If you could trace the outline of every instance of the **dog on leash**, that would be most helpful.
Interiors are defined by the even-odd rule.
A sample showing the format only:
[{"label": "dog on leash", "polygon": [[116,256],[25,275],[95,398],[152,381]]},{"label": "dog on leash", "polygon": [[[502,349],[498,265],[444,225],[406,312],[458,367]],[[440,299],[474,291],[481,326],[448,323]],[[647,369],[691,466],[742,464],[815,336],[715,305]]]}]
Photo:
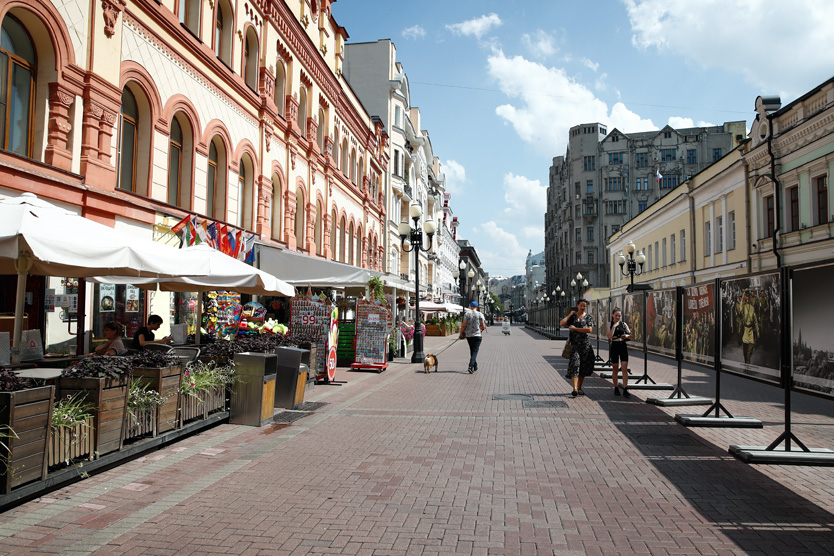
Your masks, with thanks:
[{"label": "dog on leash", "polygon": [[438,368],[438,360],[436,356],[432,354],[427,354],[424,359],[424,369],[425,373],[430,373],[432,366],[437,373]]}]

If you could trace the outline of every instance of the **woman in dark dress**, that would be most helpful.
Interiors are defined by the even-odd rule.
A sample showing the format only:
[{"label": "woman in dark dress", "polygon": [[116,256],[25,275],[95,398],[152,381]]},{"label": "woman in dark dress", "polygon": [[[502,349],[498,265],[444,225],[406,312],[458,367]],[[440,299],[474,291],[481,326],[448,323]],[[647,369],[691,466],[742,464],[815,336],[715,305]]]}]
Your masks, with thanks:
[{"label": "woman in dark dress", "polygon": [[569,315],[560,321],[560,326],[570,328],[569,341],[573,348],[573,352],[569,361],[567,376],[572,379],[573,387],[572,396],[583,395],[582,385],[585,377],[593,374],[594,362],[594,352],[588,337],[592,331],[595,324],[591,315],[587,313],[588,301],[584,299],[580,299],[577,304],[577,309],[571,311]]}]

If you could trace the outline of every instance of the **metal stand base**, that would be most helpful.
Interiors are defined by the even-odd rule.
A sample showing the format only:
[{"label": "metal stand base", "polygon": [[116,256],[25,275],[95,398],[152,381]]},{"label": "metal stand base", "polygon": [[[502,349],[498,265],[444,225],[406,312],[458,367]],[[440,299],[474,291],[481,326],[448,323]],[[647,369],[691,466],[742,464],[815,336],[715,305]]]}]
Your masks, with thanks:
[{"label": "metal stand base", "polygon": [[769,449],[763,446],[749,446],[731,445],[728,452],[746,463],[778,464],[787,465],[805,465],[834,466],[834,451],[820,448],[811,448],[808,452],[797,446],[792,446],[790,450],[778,449]]},{"label": "metal stand base", "polygon": [[763,424],[760,420],[750,417],[739,416],[733,417],[710,417],[699,415],[675,414],[675,420],[684,426],[699,427],[736,428],[763,428]]},{"label": "metal stand base", "polygon": [[675,387],[671,384],[667,383],[658,383],[654,382],[648,383],[632,383],[630,382],[628,386],[629,390],[674,390]]},{"label": "metal stand base", "polygon": [[660,398],[648,398],[645,402],[660,406],[669,407],[696,405],[708,405],[712,403],[712,399],[696,396],[690,396],[688,397],[684,397],[678,398],[674,397]]},{"label": "metal stand base", "polygon": [[[595,367],[595,370],[601,378],[609,379],[613,379],[613,371],[611,371],[610,366],[608,367],[603,367],[599,368]],[[628,374],[629,378],[631,378],[635,375],[629,371]],[[605,368],[607,370],[601,370]],[[620,374],[618,371],[618,377]]]}]

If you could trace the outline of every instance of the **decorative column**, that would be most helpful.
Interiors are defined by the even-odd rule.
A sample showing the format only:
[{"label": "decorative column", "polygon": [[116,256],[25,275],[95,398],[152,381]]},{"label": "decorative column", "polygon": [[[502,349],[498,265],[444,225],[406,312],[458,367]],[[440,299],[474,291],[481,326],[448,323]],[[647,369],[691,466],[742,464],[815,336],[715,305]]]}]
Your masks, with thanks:
[{"label": "decorative column", "polygon": [[306,216],[305,227],[306,231],[305,236],[305,246],[307,250],[311,255],[316,253],[315,238],[315,226],[316,208],[313,203],[307,203],[305,212]]},{"label": "decorative column", "polygon": [[258,194],[256,224],[256,231],[263,237],[271,237],[271,202],[273,191],[273,187],[272,180],[263,175],[258,176]]},{"label": "decorative column", "polygon": [[72,154],[67,147],[69,136],[72,126],[69,120],[69,110],[76,99],[72,93],[57,82],[49,83],[49,99],[50,113],[48,123],[48,131],[47,146],[45,152],[45,163],[66,170],[71,170],[72,164]]}]

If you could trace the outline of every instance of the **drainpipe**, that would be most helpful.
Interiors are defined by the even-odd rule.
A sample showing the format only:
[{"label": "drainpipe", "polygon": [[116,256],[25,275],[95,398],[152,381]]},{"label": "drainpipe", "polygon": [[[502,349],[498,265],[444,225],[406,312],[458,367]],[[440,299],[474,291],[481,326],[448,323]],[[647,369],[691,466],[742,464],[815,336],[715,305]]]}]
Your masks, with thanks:
[{"label": "drainpipe", "polygon": [[777,265],[777,269],[781,269],[782,265],[781,256],[778,249],[778,237],[781,232],[781,186],[776,177],[775,170],[775,159],[772,148],[772,140],[774,131],[772,118],[772,114],[768,113],[767,117],[769,126],[769,130],[767,142],[768,149],[768,153],[770,157],[770,177],[774,184],[775,208],[775,227],[772,236],[772,250],[776,258]]},{"label": "drainpipe", "polygon": [[691,236],[690,241],[690,254],[691,266],[690,275],[692,280],[692,284],[696,283],[695,271],[697,270],[696,265],[697,262],[696,257],[696,227],[695,208],[694,199],[690,192],[687,192],[687,196],[689,200],[689,207]]}]

